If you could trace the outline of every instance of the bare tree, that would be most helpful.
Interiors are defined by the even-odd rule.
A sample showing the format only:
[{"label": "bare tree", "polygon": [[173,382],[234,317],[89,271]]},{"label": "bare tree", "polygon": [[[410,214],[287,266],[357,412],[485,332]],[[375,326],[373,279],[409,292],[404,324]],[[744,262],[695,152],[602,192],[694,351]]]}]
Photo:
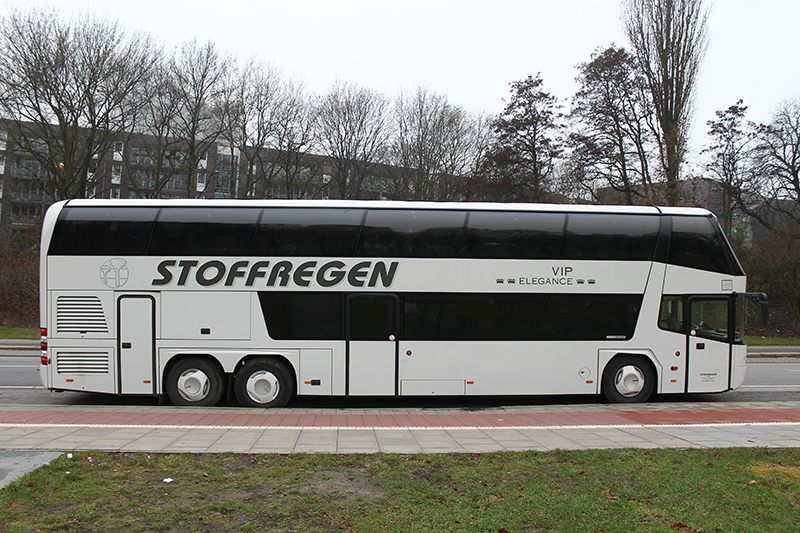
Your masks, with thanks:
[{"label": "bare tree", "polygon": [[223,93],[225,78],[233,64],[232,58],[220,55],[215,44],[211,41],[200,44],[193,40],[183,44],[170,63],[170,74],[174,82],[173,87],[176,92],[177,102],[177,112],[173,124],[173,136],[181,144],[181,151],[175,158],[187,176],[186,185],[186,196],[191,198],[204,193],[208,174],[207,151],[217,140],[224,130],[223,115],[220,111],[221,98]]},{"label": "bare tree", "polygon": [[227,127],[223,136],[227,143],[236,148],[241,158],[239,165],[241,169],[241,197],[270,197],[303,198],[313,194],[309,189],[320,163],[310,164],[308,152],[314,140],[316,112],[310,98],[306,95],[304,84],[291,80],[284,80],[279,70],[259,62],[252,61],[232,79],[223,102],[223,111],[229,118],[225,120]]},{"label": "bare tree", "polygon": [[180,142],[174,138],[173,133],[179,108],[178,92],[171,76],[169,64],[163,60],[154,65],[153,73],[144,83],[137,96],[145,104],[132,114],[130,131],[120,133],[120,140],[124,143],[123,164],[125,168],[126,185],[131,196],[142,197],[149,195],[160,197],[165,189],[185,191],[187,178]]},{"label": "bare tree", "polygon": [[737,103],[722,111],[716,111],[717,120],[708,120],[710,143],[703,151],[709,158],[705,168],[720,186],[721,196],[720,200],[721,208],[717,214],[722,228],[730,240],[733,238],[737,223],[737,199],[743,200],[742,191],[750,171],[753,135],[745,129],[744,119],[747,108],[740,99]]},{"label": "bare tree", "polygon": [[800,100],[790,99],[779,104],[773,112],[772,119],[768,124],[748,123],[746,159],[739,168],[744,168],[741,186],[734,189],[738,193],[737,206],[756,222],[751,225],[752,245],[743,247],[738,252],[747,268],[748,280],[758,290],[766,291],[772,299],[783,299],[787,301],[795,319],[800,321]]},{"label": "bare tree", "polygon": [[476,144],[479,140],[477,119],[472,117],[463,108],[450,104],[445,96],[433,93],[420,86],[412,95],[399,95],[395,105],[396,133],[392,148],[392,160],[398,197],[419,200],[450,200],[455,199],[459,179],[467,174],[474,166]]},{"label": "bare tree", "polygon": [[142,104],[131,99],[137,87],[150,76],[159,52],[147,35],[128,34],[119,23],[95,18],[86,15],[65,22],[55,11],[31,10],[27,12],[11,11],[0,23],[0,108],[5,119],[10,120],[9,136],[16,149],[35,160],[40,169],[31,169],[39,184],[52,199],[83,197],[91,194],[95,184],[94,172],[98,163],[110,151],[118,133],[129,129],[134,108]]},{"label": "bare tree", "polygon": [[623,0],[623,26],[640,68],[647,81],[659,127],[660,134],[658,138],[662,167],[666,178],[667,202],[671,205],[678,205],[680,201],[680,170],[684,159],[694,100],[697,76],[708,46],[709,34],[707,23],[709,11],[704,0]]},{"label": "bare tree", "polygon": [[309,156],[308,152],[316,141],[318,115],[311,99],[306,95],[304,84],[294,81],[288,81],[282,86],[274,114],[275,133],[270,147],[273,153],[272,163],[282,178],[284,187],[284,197],[289,198],[302,198],[315,196],[319,187],[314,185],[321,172],[321,164],[318,159]]},{"label": "bare tree", "polygon": [[240,197],[258,197],[257,184],[263,192],[273,177],[272,167],[266,157],[266,150],[276,132],[275,111],[281,88],[280,74],[275,68],[253,60],[231,77],[223,96],[222,111],[227,117],[225,121],[226,127],[223,132],[222,137],[228,145],[237,149],[241,158]]},{"label": "bare tree", "polygon": [[377,165],[385,162],[387,152],[389,131],[387,114],[388,102],[385,96],[372,90],[337,81],[319,103],[318,120],[318,141],[324,154],[329,158],[332,174],[332,184],[337,196],[344,199],[361,199],[368,193],[366,186],[371,185],[373,195],[380,184],[369,182],[375,179],[378,172]]},{"label": "bare tree", "polygon": [[[573,98],[571,118],[577,129],[569,136],[573,150],[571,163],[574,174],[574,184],[588,192],[592,200],[618,202],[620,196],[625,204],[649,203],[655,199],[650,166],[653,148],[653,116],[651,103],[643,77],[638,72],[634,57],[625,50],[612,45],[608,48],[599,49],[592,54],[590,62],[578,64],[580,89]],[[609,194],[610,190],[618,194]]]},{"label": "bare tree", "polygon": [[755,136],[753,151],[753,168],[750,179],[743,188],[745,193],[759,199],[758,205],[745,201],[740,203],[747,208],[748,213],[769,229],[775,229],[800,238],[800,101],[793,99],[780,103],[774,112],[772,121],[768,124],[753,125]]},{"label": "bare tree", "polygon": [[561,134],[562,129],[560,107],[557,98],[542,90],[543,81],[539,74],[535,78],[530,76],[526,79],[511,83],[511,97],[504,111],[494,122],[495,142],[487,152],[476,175],[470,182],[468,198],[507,201],[524,201],[539,202],[551,199],[557,188],[554,182],[556,178],[556,163],[563,149]]},{"label": "bare tree", "polygon": [[766,292],[772,300],[785,300],[795,320],[800,324],[800,241],[797,237],[797,223],[787,217],[771,217],[769,230],[759,227],[754,228],[752,245],[739,247],[737,254],[742,262],[748,275],[748,289]]}]

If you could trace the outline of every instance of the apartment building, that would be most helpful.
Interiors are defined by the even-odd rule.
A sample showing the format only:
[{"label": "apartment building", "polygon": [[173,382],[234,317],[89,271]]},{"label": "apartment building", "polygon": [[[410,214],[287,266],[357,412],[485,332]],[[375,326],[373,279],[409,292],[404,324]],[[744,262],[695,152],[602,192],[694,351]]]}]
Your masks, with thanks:
[{"label": "apartment building", "polygon": [[[336,166],[330,159],[320,155],[301,153],[288,153],[265,149],[235,148],[223,142],[208,142],[198,150],[191,151],[179,142],[171,140],[160,142],[153,137],[123,134],[112,144],[104,155],[93,158],[87,169],[84,188],[80,194],[65,194],[54,181],[53,176],[31,152],[15,146],[9,132],[0,125],[0,229],[20,229],[40,224],[42,215],[50,204],[58,200],[79,196],[94,198],[301,198],[342,198],[341,185],[335,178]],[[347,197],[362,199],[384,199],[397,197],[392,187],[392,166],[356,164],[359,175],[357,187],[347,191]]]}]

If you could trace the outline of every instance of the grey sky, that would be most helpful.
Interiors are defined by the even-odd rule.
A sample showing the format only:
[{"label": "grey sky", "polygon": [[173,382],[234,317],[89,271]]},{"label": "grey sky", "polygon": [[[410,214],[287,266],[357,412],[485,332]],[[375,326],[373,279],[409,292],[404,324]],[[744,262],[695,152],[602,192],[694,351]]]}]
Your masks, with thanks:
[{"label": "grey sky", "polygon": [[[510,82],[541,72],[546,90],[565,101],[575,92],[575,64],[588,60],[593,49],[613,43],[627,46],[621,30],[619,0],[226,0],[222,1],[192,0],[4,0],[7,7],[55,6],[63,13],[86,11],[118,19],[131,29],[144,30],[173,46],[193,37],[213,40],[222,51],[234,54],[242,63],[255,56],[282,69],[285,74],[304,80],[311,91],[322,94],[337,78],[379,90],[390,96],[424,85],[472,111],[495,114],[502,111]],[[797,56],[796,26],[800,23],[800,0],[715,0],[710,25],[713,38],[701,72],[692,145],[695,152],[702,147],[709,119],[741,98],[749,108],[748,118],[763,122],[769,120],[771,110],[781,101],[800,94],[800,62]]]}]

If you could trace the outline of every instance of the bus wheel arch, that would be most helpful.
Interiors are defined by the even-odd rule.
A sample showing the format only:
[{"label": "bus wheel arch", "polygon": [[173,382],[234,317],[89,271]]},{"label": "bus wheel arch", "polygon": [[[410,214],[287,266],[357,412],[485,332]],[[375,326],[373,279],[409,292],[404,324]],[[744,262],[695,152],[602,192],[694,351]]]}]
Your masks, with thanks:
[{"label": "bus wheel arch", "polygon": [[237,367],[234,383],[234,391],[237,399],[242,406],[268,408],[285,406],[294,395],[296,388],[296,379],[293,367],[285,358],[278,356],[253,356],[245,359],[241,365]]},{"label": "bus wheel arch", "polygon": [[171,360],[169,365],[165,370],[163,388],[173,405],[180,406],[212,406],[217,404],[223,396],[225,391],[225,375],[223,369],[216,359],[211,356],[202,354],[194,354],[175,357]]},{"label": "bus wheel arch", "polygon": [[649,357],[639,354],[619,353],[608,362],[603,371],[601,383],[601,394],[605,401],[613,403],[638,403],[645,402],[655,392],[658,376],[657,369]]}]

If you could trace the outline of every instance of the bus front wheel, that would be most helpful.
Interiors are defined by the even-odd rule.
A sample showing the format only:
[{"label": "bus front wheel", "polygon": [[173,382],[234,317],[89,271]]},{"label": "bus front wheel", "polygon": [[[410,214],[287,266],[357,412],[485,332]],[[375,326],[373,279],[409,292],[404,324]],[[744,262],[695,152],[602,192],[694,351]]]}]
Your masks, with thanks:
[{"label": "bus front wheel", "polygon": [[200,358],[184,358],[173,366],[168,372],[165,387],[168,396],[173,405],[180,406],[212,406],[217,404],[223,393],[223,376],[218,367],[206,359]]},{"label": "bus front wheel", "polygon": [[651,395],[655,387],[656,373],[650,361],[641,356],[619,355],[612,359],[607,366],[603,374],[601,390],[603,397],[611,403],[636,403],[645,402]]},{"label": "bus front wheel", "polygon": [[287,404],[292,397],[293,389],[292,375],[283,364],[273,359],[265,358],[256,358],[246,362],[237,373],[234,385],[235,394],[241,405],[249,407],[281,407]]}]

